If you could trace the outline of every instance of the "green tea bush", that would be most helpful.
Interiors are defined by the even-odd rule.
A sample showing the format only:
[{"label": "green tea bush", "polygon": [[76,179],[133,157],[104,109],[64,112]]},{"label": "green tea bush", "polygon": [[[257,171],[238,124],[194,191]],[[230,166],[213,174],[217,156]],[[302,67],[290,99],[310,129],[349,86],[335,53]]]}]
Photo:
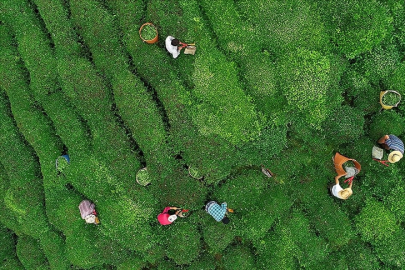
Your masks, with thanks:
[{"label": "green tea bush", "polygon": [[359,239],[355,239],[351,241],[346,246],[342,248],[341,252],[349,263],[348,264],[350,269],[381,269],[380,261],[379,259],[367,243],[362,241]]},{"label": "green tea bush", "polygon": [[167,257],[173,260],[176,264],[180,265],[185,264],[189,264],[198,257],[201,247],[200,238],[201,236],[197,229],[195,225],[189,222],[189,220],[179,220],[180,218],[177,219],[174,224],[170,225],[165,233],[166,237],[165,241]]},{"label": "green tea bush", "polygon": [[226,61],[225,56],[218,51],[210,51],[210,54],[202,54],[196,55],[195,64],[196,71],[193,76],[195,87],[192,92],[198,100],[192,115],[193,121],[203,135],[216,134],[234,144],[248,141],[255,138],[260,131],[263,119],[257,113],[254,106],[250,101],[249,97],[245,95],[238,83],[237,72],[236,68],[234,64]]},{"label": "green tea bush", "polygon": [[18,257],[11,257],[3,261],[0,265],[1,269],[8,270],[23,270],[25,269],[23,265],[21,263],[17,258]]},{"label": "green tea bush", "polygon": [[16,234],[18,235],[23,234],[23,230],[21,225],[18,221],[16,216],[8,209],[4,200],[4,198],[6,195],[10,187],[10,182],[8,176],[5,171],[4,167],[0,161],[0,199],[0,222],[6,227],[11,230]]},{"label": "green tea bush", "polygon": [[[85,40],[89,45],[92,52],[96,67],[103,71],[108,79],[110,77],[114,93],[115,100],[125,123],[128,125],[145,156],[149,171],[154,178],[158,179],[164,177],[162,167],[171,167],[175,166],[173,161],[169,156],[169,150],[166,145],[166,134],[164,124],[155,103],[139,78],[130,73],[128,63],[118,38],[119,36],[114,23],[113,17],[96,2],[90,2],[92,7],[88,12],[82,7],[88,6],[88,2],[72,2],[72,12],[74,20],[80,27]],[[100,16],[104,18],[103,22],[97,21]],[[133,90],[135,84],[137,91]],[[99,44],[104,44],[101,49]],[[143,129],[146,132],[138,132]],[[134,108],[136,112],[134,116]]]},{"label": "green tea bush", "polygon": [[49,263],[51,269],[68,269],[70,265],[67,259],[66,255],[65,246],[65,242],[59,233],[53,231],[49,231],[42,235],[40,241],[40,245]]},{"label": "green tea bush", "polygon": [[[332,249],[337,249],[342,246],[346,244],[354,237],[355,233],[351,226],[351,223],[347,215],[341,210],[339,206],[326,200],[310,206],[308,216],[312,227],[313,226],[317,232],[321,235],[329,242]],[[341,230],[344,228],[344,231]]]},{"label": "green tea bush", "polygon": [[320,12],[325,22],[326,29],[335,44],[338,51],[343,54],[350,60],[362,53],[370,51],[374,47],[379,45],[384,38],[391,34],[393,29],[392,24],[393,19],[390,15],[386,7],[380,2],[375,0],[364,3],[360,1],[348,1],[341,0],[337,1],[327,1],[319,2]]},{"label": "green tea bush", "polygon": [[376,253],[379,258],[383,263],[389,267],[393,268],[397,268],[399,269],[403,268],[405,264],[405,260],[403,254],[405,246],[404,244],[405,236],[403,229],[399,230],[401,231],[396,231],[391,238],[388,239],[379,243],[375,247]]},{"label": "green tea bush", "polygon": [[277,111],[282,111],[287,103],[282,91],[278,87],[276,66],[265,52],[261,53],[251,54],[248,60],[245,61],[243,69],[243,76],[247,83],[246,92],[252,97],[257,109],[271,119],[273,114]]},{"label": "green tea bush", "polygon": [[305,215],[301,212],[295,211],[293,214],[292,218],[287,220],[287,225],[289,230],[290,230],[297,248],[294,256],[298,259],[300,266],[310,269],[312,266],[317,264],[323,261],[328,255],[329,251],[327,241],[317,236],[311,227],[309,221]]},{"label": "green tea bush", "polygon": [[400,229],[397,224],[394,214],[386,209],[381,202],[379,202],[374,199],[370,199],[366,201],[366,206],[362,209],[360,214],[356,218],[356,227],[357,231],[361,234],[361,238],[365,241],[370,242],[375,245],[388,240],[392,237],[394,232]]},{"label": "green tea bush", "polygon": [[191,265],[187,268],[185,269],[190,270],[215,270],[216,268],[215,259],[216,258],[211,255],[206,253],[204,255],[200,255],[200,256],[198,259],[198,260],[193,261]]},{"label": "green tea bush", "polygon": [[[0,239],[3,226],[20,239],[16,257],[15,243],[0,243],[1,269],[8,269],[240,269],[403,269],[405,245],[402,177],[405,163],[399,162],[386,167],[371,159],[371,149],[377,139],[386,134],[403,135],[403,106],[380,113],[379,91],[390,89],[401,92],[404,86],[402,57],[404,49],[404,4],[396,0],[362,2],[301,0],[297,1],[216,1],[175,0],[170,2],[154,0],[15,0],[0,3],[0,198]],[[328,193],[327,185],[333,182],[335,172],[331,158],[336,151],[360,161],[363,170],[354,180],[354,195],[346,201],[336,199]],[[201,208],[208,199],[227,202],[236,212],[229,215],[231,222],[228,226],[217,222]],[[164,38],[169,35],[197,45],[196,54],[172,58],[165,49]],[[190,209],[192,215],[169,226],[161,226],[156,219],[157,214],[167,205]],[[85,224],[77,207],[83,198],[95,202],[101,225]],[[152,45],[143,43],[138,34],[139,26],[149,20],[159,29],[159,41]],[[140,167],[147,166],[152,180],[149,186],[140,186],[133,180]],[[69,153],[71,163],[60,176],[55,169],[55,159],[63,153]],[[261,163],[277,176],[267,179],[260,170]],[[188,168],[196,170],[201,180],[189,176]]]},{"label": "green tea bush", "polygon": [[[300,113],[291,113],[292,120],[288,129],[287,145],[290,147],[297,147],[299,144],[302,148],[298,151],[293,151],[299,153],[291,153],[285,158],[289,158],[293,155],[298,155],[300,156],[299,160],[303,159],[307,159],[311,158],[307,154],[302,152],[307,150],[312,149],[316,148],[320,152],[326,152],[330,149],[326,149],[329,138],[325,138],[317,135],[320,131],[317,130],[314,126],[310,125],[305,121],[301,118],[306,117]],[[297,162],[292,166],[300,166],[303,162]]]},{"label": "green tea bush", "polygon": [[10,116],[10,109],[3,93],[0,93],[0,116],[2,120],[0,124],[2,132],[0,139],[0,159],[8,176],[10,185],[3,198],[6,206],[13,214],[17,219],[25,233],[35,238],[39,238],[42,233],[48,230],[44,206],[44,193],[42,183],[39,174],[39,165],[34,154],[32,149],[26,144]]},{"label": "green tea bush", "polygon": [[343,106],[331,112],[331,114],[328,118],[324,123],[325,134],[328,139],[329,143],[339,144],[345,142],[353,141],[357,139],[364,134],[364,113],[358,109],[347,106]]},{"label": "green tea bush", "polygon": [[369,134],[370,137],[376,141],[385,135],[390,134],[394,134],[397,136],[401,137],[401,135],[405,130],[405,125],[403,116],[399,113],[393,110],[383,110],[382,112],[375,115],[371,120]]},{"label": "green tea bush", "polygon": [[253,51],[257,51],[261,49],[259,43],[256,39],[257,38],[257,34],[256,30],[251,23],[242,19],[236,8],[236,4],[225,1],[216,1],[213,3],[205,0],[201,1],[202,11],[206,14],[216,36],[218,40],[218,45],[227,52],[236,53],[238,57],[246,57]]},{"label": "green tea bush", "polygon": [[395,39],[390,42],[396,41],[396,44],[400,45],[399,46],[399,48],[404,49],[405,47],[405,27],[404,29],[405,21],[405,9],[404,4],[399,1],[391,0],[385,2],[388,8],[389,8],[390,14],[393,18],[393,23],[394,29],[392,35]]},{"label": "green tea bush", "polygon": [[402,268],[405,262],[403,256],[402,256],[404,248],[403,240],[405,239],[405,233],[402,227],[399,226],[393,213],[386,208],[382,203],[374,199],[370,199],[366,201],[366,205],[362,210],[360,214],[355,218],[357,231],[361,234],[361,238],[365,241],[370,242],[375,248],[377,255],[384,264]]},{"label": "green tea bush", "polygon": [[146,265],[146,263],[139,257],[132,255],[130,259],[118,265],[117,266],[117,270],[125,270],[140,269],[144,268]]},{"label": "green tea bush", "polygon": [[50,119],[45,116],[41,111],[35,108],[35,102],[33,101],[23,68],[21,64],[21,60],[16,48],[9,29],[5,25],[1,25],[0,29],[2,38],[1,39],[0,70],[2,79],[0,83],[1,88],[6,92],[11,105],[11,109],[15,120],[17,122],[18,128],[25,137],[28,142],[33,146],[37,154],[41,158],[48,156],[53,162],[62,151],[62,147],[60,139],[55,134]]},{"label": "green tea bush", "polygon": [[233,216],[229,216],[230,223],[226,225],[221,222],[218,222],[215,220],[204,210],[204,212],[200,212],[198,213],[201,220],[201,228],[202,234],[204,241],[208,246],[208,250],[210,254],[219,254],[232,242],[236,235],[236,232],[233,225],[230,224],[236,222]]},{"label": "green tea bush", "polygon": [[266,164],[271,163],[271,158],[275,155],[279,154],[286,147],[287,143],[287,126],[285,125],[275,126],[277,125],[271,125],[263,129],[261,133],[256,140],[250,142],[240,146],[239,149],[241,166],[252,165]]},{"label": "green tea bush", "polygon": [[328,108],[326,105],[326,100],[327,92],[330,81],[330,61],[327,57],[316,51],[310,51],[299,47],[295,52],[290,52],[281,60],[279,68],[279,79],[280,85],[287,100],[290,110],[297,109],[306,115],[306,121],[314,127],[319,128],[321,124],[326,118],[328,114]]},{"label": "green tea bush", "polygon": [[26,269],[49,269],[49,264],[41,247],[39,241],[27,235],[22,235],[18,237],[17,246],[17,254],[19,259]]},{"label": "green tea bush", "polygon": [[5,261],[10,257],[15,257],[15,252],[16,251],[11,248],[15,246],[15,242],[13,236],[12,231],[8,230],[4,225],[0,223],[0,240],[1,238],[0,245],[0,261]]},{"label": "green tea bush", "polygon": [[253,40],[264,48],[270,50],[275,54],[280,56],[289,51],[293,51],[297,48],[311,48],[315,50],[328,51],[328,39],[324,25],[317,11],[317,5],[311,5],[305,1],[274,1],[270,2],[262,0],[248,1],[236,1],[243,19],[245,19],[250,23],[255,26],[255,35],[249,39]]},{"label": "green tea bush", "polygon": [[353,103],[354,107],[355,107],[361,110],[366,114],[371,115],[369,114],[374,114],[380,110],[381,110],[381,106],[379,102],[379,89],[377,89],[372,87],[368,87],[365,89],[363,89],[362,94],[355,97],[354,98]]},{"label": "green tea bush", "polygon": [[405,219],[405,212],[402,206],[405,203],[403,198],[404,198],[405,191],[401,184],[400,185],[401,181],[399,177],[395,179],[398,181],[396,185],[393,185],[391,189],[389,194],[384,198],[384,203],[387,208],[392,212],[395,214],[397,220],[400,220],[402,223]]},{"label": "green tea bush", "polygon": [[224,266],[224,269],[230,269],[228,270],[235,269],[257,269],[255,266],[255,258],[251,251],[248,247],[240,245],[236,246],[230,246],[224,253],[222,257],[222,261]]},{"label": "green tea bush", "polygon": [[360,62],[362,74],[372,83],[378,85],[379,82],[385,82],[391,75],[395,70],[399,63],[400,59],[399,53],[396,47],[391,45],[392,46],[383,47],[379,46],[374,48],[371,52],[364,55],[362,62]]},{"label": "green tea bush", "polygon": [[273,225],[275,221],[281,217],[290,209],[292,202],[290,198],[286,195],[284,187],[281,185],[277,185],[262,192],[259,196],[252,198],[256,203],[248,208],[245,208],[241,216],[238,221],[238,231],[241,236],[251,240],[257,240],[264,237]]},{"label": "green tea bush", "polygon": [[269,269],[296,269],[297,267],[295,259],[292,255],[296,253],[297,246],[294,242],[293,236],[289,230],[278,223],[275,227],[274,232],[268,233],[265,237],[258,241],[255,246],[257,250],[257,267],[260,269],[268,268]]},{"label": "green tea bush", "polygon": [[[56,129],[62,140],[73,153],[76,150],[87,150],[90,144],[88,140],[87,131],[79,116],[72,108],[61,92],[56,90],[60,87],[57,78],[57,64],[53,55],[49,42],[50,42],[41,28],[38,20],[26,1],[20,0],[18,1],[1,3],[7,11],[4,16],[6,22],[12,29],[15,33],[18,44],[18,50],[24,63],[30,73],[30,86],[35,98],[43,108],[54,124]],[[31,51],[36,51],[36,54],[32,54]]]},{"label": "green tea bush", "polygon": [[[405,65],[402,61],[402,63],[400,63],[388,78],[387,87],[392,90],[394,90],[398,91],[401,95],[405,92],[403,90],[405,87],[405,80],[401,74],[403,74],[405,71]],[[389,89],[384,89],[384,90],[388,90]]]},{"label": "green tea bush", "polygon": [[[362,183],[366,189],[364,193],[379,199],[381,200],[385,200],[385,197],[390,195],[395,190],[402,178],[401,177],[396,167],[387,168],[381,164],[380,164],[373,160],[371,160],[372,164],[365,173],[364,179]],[[386,160],[388,156],[384,156],[383,159]]]},{"label": "green tea bush", "polygon": [[[139,194],[139,198],[133,199],[121,196],[118,201],[113,198],[103,200],[98,203],[100,211],[104,211],[104,215],[100,214],[100,219],[105,218],[105,224],[102,233],[106,236],[121,244],[124,247],[128,249],[143,252],[148,250],[155,244],[151,226],[146,224],[153,220],[153,211],[152,204],[149,203],[154,201],[148,194]],[[150,202],[147,204],[144,202]]]},{"label": "green tea bush", "polygon": [[[77,58],[73,50],[71,54],[64,57],[59,57],[58,66],[60,74],[62,78],[62,86],[64,90],[79,110],[90,126],[93,134],[95,152],[110,164],[113,172],[122,179],[130,179],[131,171],[139,169],[141,167],[131,151],[128,140],[122,129],[116,123],[115,117],[111,109],[112,105],[111,96],[102,77],[98,75],[89,62],[83,58]],[[67,19],[67,15],[59,20],[52,19],[50,14],[45,14],[46,22],[51,31],[56,35],[67,33],[71,40],[68,42],[62,42],[56,47],[57,52],[61,53],[69,50],[70,43],[76,42],[73,27]],[[65,14],[62,4],[57,5],[53,3],[54,9],[58,9],[61,14]],[[46,3],[41,3],[40,8],[47,9],[49,5]],[[108,132],[99,130],[104,128],[108,125]],[[56,30],[63,27],[64,31],[60,33]]]},{"label": "green tea bush", "polygon": [[259,197],[262,192],[264,192],[271,180],[264,175],[258,167],[256,170],[247,170],[238,175],[228,179],[223,185],[215,191],[214,197],[222,200],[227,202],[228,206],[236,211],[245,211],[251,207],[254,207],[257,203],[256,199]]}]

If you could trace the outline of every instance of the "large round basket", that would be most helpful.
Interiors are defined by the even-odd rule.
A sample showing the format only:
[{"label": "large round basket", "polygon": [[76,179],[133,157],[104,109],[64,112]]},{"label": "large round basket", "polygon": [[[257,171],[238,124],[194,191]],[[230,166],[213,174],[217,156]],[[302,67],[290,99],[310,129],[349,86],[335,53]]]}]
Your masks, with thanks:
[{"label": "large round basket", "polygon": [[188,169],[189,175],[193,178],[199,180],[200,180],[204,177],[200,175],[198,171],[198,170],[191,166],[189,166]]},{"label": "large round basket", "polygon": [[[144,23],[140,28],[139,31],[139,35],[142,40],[147,43],[150,44],[156,43],[158,40],[158,32],[156,26],[149,22],[146,22],[148,23]],[[152,26],[154,27],[156,32],[156,36],[152,39],[147,39],[143,38],[141,33],[144,27],[148,25]]]},{"label": "large round basket", "polygon": [[147,186],[151,182],[149,176],[149,174],[146,167],[139,170],[136,175],[136,179],[137,183],[143,186]]},{"label": "large round basket", "polygon": [[[391,90],[387,90],[385,91],[381,91],[380,94],[380,103],[383,109],[387,110],[388,109],[392,109],[393,107],[397,107],[401,100],[401,96],[397,91]],[[399,96],[398,102],[395,104],[384,104],[383,99],[384,95],[391,93],[392,93]]]}]

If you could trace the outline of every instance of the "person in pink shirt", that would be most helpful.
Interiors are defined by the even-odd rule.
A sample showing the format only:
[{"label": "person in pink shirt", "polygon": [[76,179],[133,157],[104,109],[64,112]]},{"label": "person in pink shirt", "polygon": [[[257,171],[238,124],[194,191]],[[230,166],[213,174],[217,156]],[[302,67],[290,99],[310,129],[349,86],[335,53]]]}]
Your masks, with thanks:
[{"label": "person in pink shirt", "polygon": [[[181,213],[181,209],[176,207],[171,207],[167,206],[169,207],[164,208],[163,212],[158,215],[157,218],[160,224],[163,225],[169,225],[176,220],[178,216],[182,216]],[[169,210],[173,210],[176,212],[172,213],[168,213],[170,212],[174,212]]]}]

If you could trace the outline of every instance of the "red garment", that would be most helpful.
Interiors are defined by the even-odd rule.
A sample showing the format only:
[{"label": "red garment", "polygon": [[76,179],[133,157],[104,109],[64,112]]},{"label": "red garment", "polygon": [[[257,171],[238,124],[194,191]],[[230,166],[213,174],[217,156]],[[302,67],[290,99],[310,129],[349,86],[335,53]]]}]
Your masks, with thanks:
[{"label": "red garment", "polygon": [[170,207],[166,207],[163,211],[163,212],[158,215],[157,218],[161,225],[168,225],[172,223],[168,219],[170,216],[168,212],[170,209]]}]

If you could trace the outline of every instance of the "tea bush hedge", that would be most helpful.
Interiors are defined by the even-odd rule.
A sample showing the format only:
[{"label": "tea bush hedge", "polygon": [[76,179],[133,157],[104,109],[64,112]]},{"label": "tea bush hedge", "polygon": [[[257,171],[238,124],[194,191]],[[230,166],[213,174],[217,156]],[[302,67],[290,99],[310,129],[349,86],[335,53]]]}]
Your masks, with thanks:
[{"label": "tea bush hedge", "polygon": [[352,1],[348,2],[343,0],[341,1],[328,1],[318,2],[321,9],[321,15],[325,21],[329,34],[335,44],[338,51],[344,54],[347,58],[352,59],[361,54],[370,51],[374,46],[378,46],[384,38],[390,35],[393,30],[392,19],[386,7],[381,1],[370,1],[365,4],[360,1]]},{"label": "tea bush hedge", "polygon": [[49,269],[49,265],[47,260],[43,251],[40,247],[38,240],[26,235],[21,235],[18,239],[16,247],[17,247],[17,254],[19,259],[26,269]]},{"label": "tea bush hedge", "polygon": [[[403,95],[404,81],[405,21],[404,3],[398,0],[346,1],[287,0],[215,1],[176,0],[172,1],[146,0],[5,0],[0,2],[0,242],[0,269],[332,269],[402,269],[404,265],[404,199],[403,174],[405,163],[401,161],[387,167],[371,159],[371,149],[381,135],[394,134],[404,139],[404,110],[402,104],[390,110],[382,110],[379,100],[380,91],[394,90]],[[334,182],[335,171],[331,157],[337,152],[356,159],[363,168],[353,181],[353,195],[347,200],[339,200],[329,194],[328,185]],[[165,49],[165,38],[170,35],[189,43],[196,43],[196,55],[181,54],[175,60]],[[204,211],[204,204],[211,200],[227,203],[235,212],[229,213],[230,225],[217,222]],[[190,216],[161,227],[156,218],[165,206],[176,206],[189,209]],[[101,223],[97,227],[81,219],[78,205],[85,198],[95,203]],[[158,28],[159,40],[154,44],[144,43],[139,37],[139,27],[146,22],[151,22]],[[152,183],[142,187],[135,180],[137,171],[146,166]],[[59,174],[55,168],[55,161],[61,154],[70,154],[70,164]],[[270,178],[262,174],[262,165],[276,174]]]}]

